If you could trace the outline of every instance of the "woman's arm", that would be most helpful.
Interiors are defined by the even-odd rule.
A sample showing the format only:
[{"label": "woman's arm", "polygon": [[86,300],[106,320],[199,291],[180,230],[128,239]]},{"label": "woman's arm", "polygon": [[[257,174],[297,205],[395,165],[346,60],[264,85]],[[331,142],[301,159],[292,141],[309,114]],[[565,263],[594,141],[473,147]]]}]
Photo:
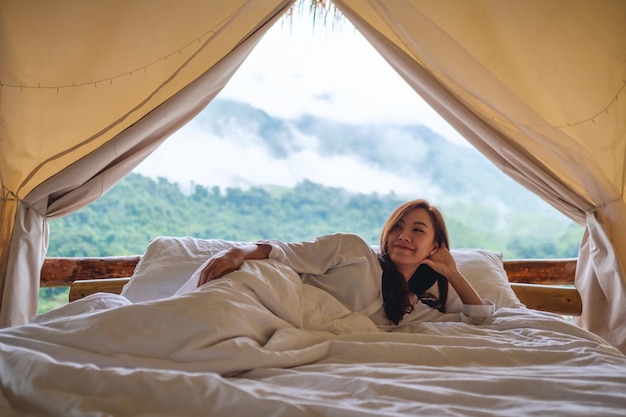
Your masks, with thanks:
[{"label": "woman's arm", "polygon": [[430,256],[422,262],[430,266],[436,271],[445,276],[448,281],[459,296],[463,304],[472,305],[483,305],[485,303],[475,290],[458,269],[455,261],[447,247],[440,247]]},{"label": "woman's arm", "polygon": [[202,271],[199,278],[197,286],[200,286],[212,280],[217,279],[229,273],[238,269],[246,259],[267,259],[271,250],[271,245],[258,243],[246,245],[235,246],[220,252],[213,256]]},{"label": "woman's arm", "polygon": [[450,275],[446,277],[458,295],[461,300],[463,304],[472,305],[480,305],[485,304],[482,299],[471,285],[463,275],[457,270]]}]

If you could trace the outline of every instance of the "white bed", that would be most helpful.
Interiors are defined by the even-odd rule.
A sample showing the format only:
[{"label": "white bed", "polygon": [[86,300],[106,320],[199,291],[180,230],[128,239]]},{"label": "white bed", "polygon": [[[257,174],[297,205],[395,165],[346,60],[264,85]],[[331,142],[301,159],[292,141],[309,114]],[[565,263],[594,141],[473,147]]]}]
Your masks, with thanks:
[{"label": "white bed", "polygon": [[[481,250],[453,250],[460,269],[483,296],[496,303],[496,314],[481,324],[462,322],[410,322],[391,331],[378,330],[367,317],[348,311],[327,293],[302,283],[296,273],[273,261],[247,261],[241,270],[195,291],[185,293],[185,283],[193,288],[194,273],[210,254],[234,242],[182,238],[159,238],[150,243],[132,278],[121,294],[97,293],[37,317],[32,324],[0,330],[0,415],[73,416],[312,416],[413,416],[417,415],[606,416],[626,415],[626,357],[601,339],[554,314],[525,309],[509,287],[499,253]],[[451,294],[448,309],[455,312],[459,301]]]}]

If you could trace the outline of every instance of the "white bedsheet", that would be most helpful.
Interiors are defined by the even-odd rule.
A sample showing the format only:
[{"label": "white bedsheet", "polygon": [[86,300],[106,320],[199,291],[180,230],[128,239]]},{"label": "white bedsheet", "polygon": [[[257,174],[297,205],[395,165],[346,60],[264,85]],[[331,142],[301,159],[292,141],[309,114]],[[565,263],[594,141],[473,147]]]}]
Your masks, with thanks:
[{"label": "white bedsheet", "polygon": [[120,295],[96,294],[40,316],[33,324],[0,330],[0,416],[34,415],[41,416],[340,416],[395,415],[602,416],[626,414],[626,357],[597,337],[553,315],[525,309],[502,309],[480,326],[460,322],[408,324],[391,332],[380,332],[367,317],[349,312],[327,293],[302,283],[295,273],[273,261],[251,261],[225,279],[218,280],[192,293],[157,301],[133,304]]}]

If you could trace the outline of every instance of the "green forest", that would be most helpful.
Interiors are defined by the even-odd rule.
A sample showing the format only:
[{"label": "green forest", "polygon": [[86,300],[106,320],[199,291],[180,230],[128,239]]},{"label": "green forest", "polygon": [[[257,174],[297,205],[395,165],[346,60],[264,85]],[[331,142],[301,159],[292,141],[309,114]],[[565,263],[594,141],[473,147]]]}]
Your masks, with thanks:
[{"label": "green forest", "polygon": [[[234,188],[221,189],[217,187],[208,188],[196,185],[191,193],[183,193],[177,184],[162,178],[155,180],[132,172],[102,198],[72,215],[50,221],[49,257],[113,256],[142,254],[151,238],[165,235],[247,241],[268,238],[290,241],[308,240],[322,234],[337,232],[351,232],[359,234],[372,244],[377,244],[382,225],[394,209],[407,199],[393,194],[360,194],[305,181],[292,188],[252,188],[245,190]],[[494,220],[503,216],[491,205],[477,201],[439,206],[447,220],[452,248],[484,248],[502,252],[506,258],[547,258],[576,257],[582,233],[580,226],[562,219],[557,221],[554,214],[527,213],[523,210],[513,214],[504,222]],[[67,288],[42,288],[40,296],[40,313],[67,302]]]},{"label": "green forest", "polygon": [[[151,238],[158,236],[188,236],[243,241],[251,241],[268,238],[290,241],[308,240],[322,234],[341,232],[357,233],[373,244],[377,244],[382,225],[394,209],[407,200],[394,194],[360,194],[305,181],[292,188],[251,188],[247,190],[232,188],[222,190],[218,187],[208,188],[196,185],[192,193],[183,193],[177,184],[162,178],[155,180],[132,172],[102,198],[76,213],[50,222],[50,236],[47,256],[112,256],[142,254]],[[546,213],[543,218],[535,212],[525,217],[524,210],[512,214],[506,225],[496,225],[495,220],[501,216],[492,205],[473,202],[439,206],[447,221],[452,247],[486,248],[502,252],[506,258],[543,258],[576,257],[582,232],[581,226],[563,221],[556,222],[553,215]]]}]

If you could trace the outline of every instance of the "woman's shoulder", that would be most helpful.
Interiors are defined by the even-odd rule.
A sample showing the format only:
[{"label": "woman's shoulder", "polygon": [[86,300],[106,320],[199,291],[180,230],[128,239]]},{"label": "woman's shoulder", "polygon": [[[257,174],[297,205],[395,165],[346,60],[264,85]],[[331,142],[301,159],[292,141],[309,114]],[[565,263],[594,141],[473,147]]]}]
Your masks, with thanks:
[{"label": "woman's shoulder", "polygon": [[343,232],[337,232],[335,233],[319,236],[318,239],[333,240],[339,240],[345,242],[350,242],[362,244],[368,244],[363,237],[355,233]]},{"label": "woman's shoulder", "polygon": [[377,253],[378,246],[374,246],[369,243],[361,236],[355,233],[341,232],[321,236],[317,239],[330,240],[337,241],[338,245],[344,248],[351,248],[363,250],[366,250],[373,253]]}]

